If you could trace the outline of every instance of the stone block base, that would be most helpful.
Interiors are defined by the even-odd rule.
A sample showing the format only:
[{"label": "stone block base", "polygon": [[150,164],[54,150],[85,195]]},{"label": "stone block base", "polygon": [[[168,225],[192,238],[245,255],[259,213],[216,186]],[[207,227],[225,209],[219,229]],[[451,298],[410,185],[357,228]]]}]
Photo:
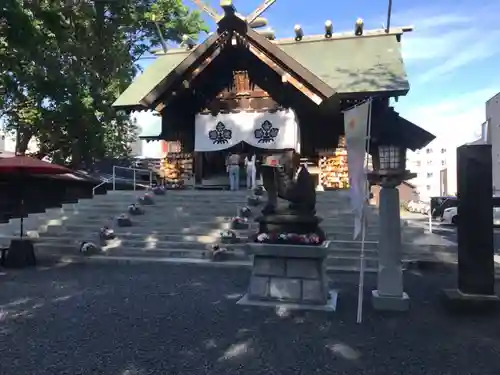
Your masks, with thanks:
[{"label": "stone block base", "polygon": [[497,311],[500,307],[500,298],[496,295],[488,295],[466,294],[457,289],[449,289],[443,291],[443,298],[445,306],[449,311],[460,313],[483,313]]},{"label": "stone block base", "polygon": [[251,298],[247,293],[239,300],[236,304],[243,305],[264,307],[283,308],[289,310],[304,310],[321,311],[332,312],[336,311],[337,302],[338,294],[336,290],[330,290],[329,295],[328,302],[324,305],[301,303],[292,303],[279,301],[267,300],[262,300]]},{"label": "stone block base", "polygon": [[31,267],[36,266],[36,259],[33,242],[28,239],[12,239],[8,250],[6,254],[2,254],[2,258],[3,264],[6,268],[18,268]]},{"label": "stone block base", "polygon": [[372,300],[373,306],[375,310],[386,311],[407,311],[410,306],[410,300],[409,296],[404,292],[401,297],[397,297],[384,295],[379,294],[378,290],[372,290]]},{"label": "stone block base", "polygon": [[326,305],[329,299],[328,284],[325,269],[326,252],[318,251],[317,245],[313,251],[311,246],[302,246],[302,250],[297,246],[291,246],[293,250],[285,252],[282,245],[255,244],[250,246],[250,253],[254,256],[252,272],[247,298],[250,300],[284,302],[297,304],[320,305]]}]

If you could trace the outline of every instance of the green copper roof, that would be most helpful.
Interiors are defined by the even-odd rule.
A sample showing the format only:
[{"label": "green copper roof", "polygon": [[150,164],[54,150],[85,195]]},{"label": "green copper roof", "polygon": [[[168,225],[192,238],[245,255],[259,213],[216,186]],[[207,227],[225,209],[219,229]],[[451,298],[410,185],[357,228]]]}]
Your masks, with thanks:
[{"label": "green copper roof", "polygon": [[189,55],[189,51],[175,51],[175,52],[160,56],[153,61],[141,74],[136,77],[132,83],[117,99],[113,104],[113,107],[142,107],[141,100],[147,95],[173,70]]},{"label": "green copper roof", "polygon": [[[390,96],[405,95],[409,88],[408,82],[401,53],[401,47],[394,33],[370,35],[368,31],[367,36],[355,37],[354,36],[328,39],[322,37],[306,37],[301,41],[297,42],[292,39],[283,40],[275,42],[285,53],[294,59],[341,95],[349,96],[358,93],[365,94],[376,93]],[[141,100],[147,95],[190,54],[186,50],[175,50],[160,56],[139,76],[135,80],[115,102],[113,107],[121,107],[136,108],[141,106]]]},{"label": "green copper roof", "polygon": [[381,35],[383,36],[356,37],[341,39],[326,39],[282,44],[278,45],[289,55],[326,83],[337,90],[338,94],[400,91],[409,90],[409,85],[407,79],[401,54],[401,46],[394,35]]},{"label": "green copper roof", "polygon": [[146,112],[140,112],[134,116],[138,126],[140,130],[138,137],[141,138],[157,138],[161,134],[162,130],[162,120],[160,116],[156,116],[152,117],[153,112],[148,111]]}]

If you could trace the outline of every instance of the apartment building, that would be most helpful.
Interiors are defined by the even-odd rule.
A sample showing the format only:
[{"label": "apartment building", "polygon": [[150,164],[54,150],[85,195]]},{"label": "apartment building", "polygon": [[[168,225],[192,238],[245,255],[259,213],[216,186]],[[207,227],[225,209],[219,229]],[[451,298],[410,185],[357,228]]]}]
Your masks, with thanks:
[{"label": "apartment building", "polygon": [[500,92],[487,101],[486,102],[486,121],[482,126],[482,141],[492,145],[492,165],[493,187],[494,195],[500,196]]},{"label": "apartment building", "polygon": [[430,197],[451,194],[448,190],[448,164],[450,156],[450,151],[453,152],[456,150],[449,150],[446,143],[442,142],[440,139],[436,139],[425,148],[414,152],[407,153],[407,168],[412,172],[417,174],[417,177],[408,181],[415,186],[421,200],[426,201],[430,200]]}]

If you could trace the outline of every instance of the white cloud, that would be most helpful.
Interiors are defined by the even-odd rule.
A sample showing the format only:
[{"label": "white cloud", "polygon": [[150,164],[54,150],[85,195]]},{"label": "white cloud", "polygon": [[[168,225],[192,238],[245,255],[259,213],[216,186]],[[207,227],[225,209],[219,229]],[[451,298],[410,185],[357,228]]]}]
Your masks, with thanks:
[{"label": "white cloud", "polygon": [[404,13],[394,15],[395,24],[411,24],[415,25],[415,31],[404,36],[402,46],[404,59],[409,65],[427,63],[428,70],[415,79],[415,83],[425,83],[444,75],[449,74],[471,63],[482,60],[500,53],[500,26],[497,21],[498,5],[493,2],[483,1],[481,6],[477,7],[461,8],[456,7],[452,10],[433,8],[412,9]]},{"label": "white cloud", "polygon": [[449,147],[455,147],[468,142],[474,141],[478,133],[481,124],[485,119],[485,102],[499,91],[499,87],[490,87],[472,92],[459,95],[452,98],[447,98],[439,102],[429,105],[413,106],[405,109],[402,102],[399,108],[396,103],[396,108],[402,116],[434,134],[440,142],[446,143],[450,145]]}]

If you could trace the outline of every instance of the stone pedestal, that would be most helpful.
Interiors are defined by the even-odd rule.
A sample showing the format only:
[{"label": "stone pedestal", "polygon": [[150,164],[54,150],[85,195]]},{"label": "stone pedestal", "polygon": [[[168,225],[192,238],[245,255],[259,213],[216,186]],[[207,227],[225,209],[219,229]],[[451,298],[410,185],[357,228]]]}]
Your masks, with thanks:
[{"label": "stone pedestal", "polygon": [[279,245],[254,243],[247,245],[247,250],[253,257],[252,273],[247,295],[239,302],[245,304],[280,306],[287,305],[295,308],[335,310],[336,300],[336,293],[332,298],[332,294],[329,290],[326,273],[325,260],[327,256],[326,246]]},{"label": "stone pedestal", "polygon": [[4,266],[7,268],[20,268],[31,267],[36,266],[36,259],[34,247],[32,240],[28,239],[12,239],[11,243],[4,260]]},{"label": "stone pedestal", "polygon": [[374,308],[378,310],[385,310],[400,311],[408,309],[410,300],[408,296],[403,290],[402,253],[399,196],[399,192],[394,184],[382,185],[379,196],[380,202],[380,209],[379,260],[379,266],[377,284],[377,290],[372,291],[372,300]]}]

